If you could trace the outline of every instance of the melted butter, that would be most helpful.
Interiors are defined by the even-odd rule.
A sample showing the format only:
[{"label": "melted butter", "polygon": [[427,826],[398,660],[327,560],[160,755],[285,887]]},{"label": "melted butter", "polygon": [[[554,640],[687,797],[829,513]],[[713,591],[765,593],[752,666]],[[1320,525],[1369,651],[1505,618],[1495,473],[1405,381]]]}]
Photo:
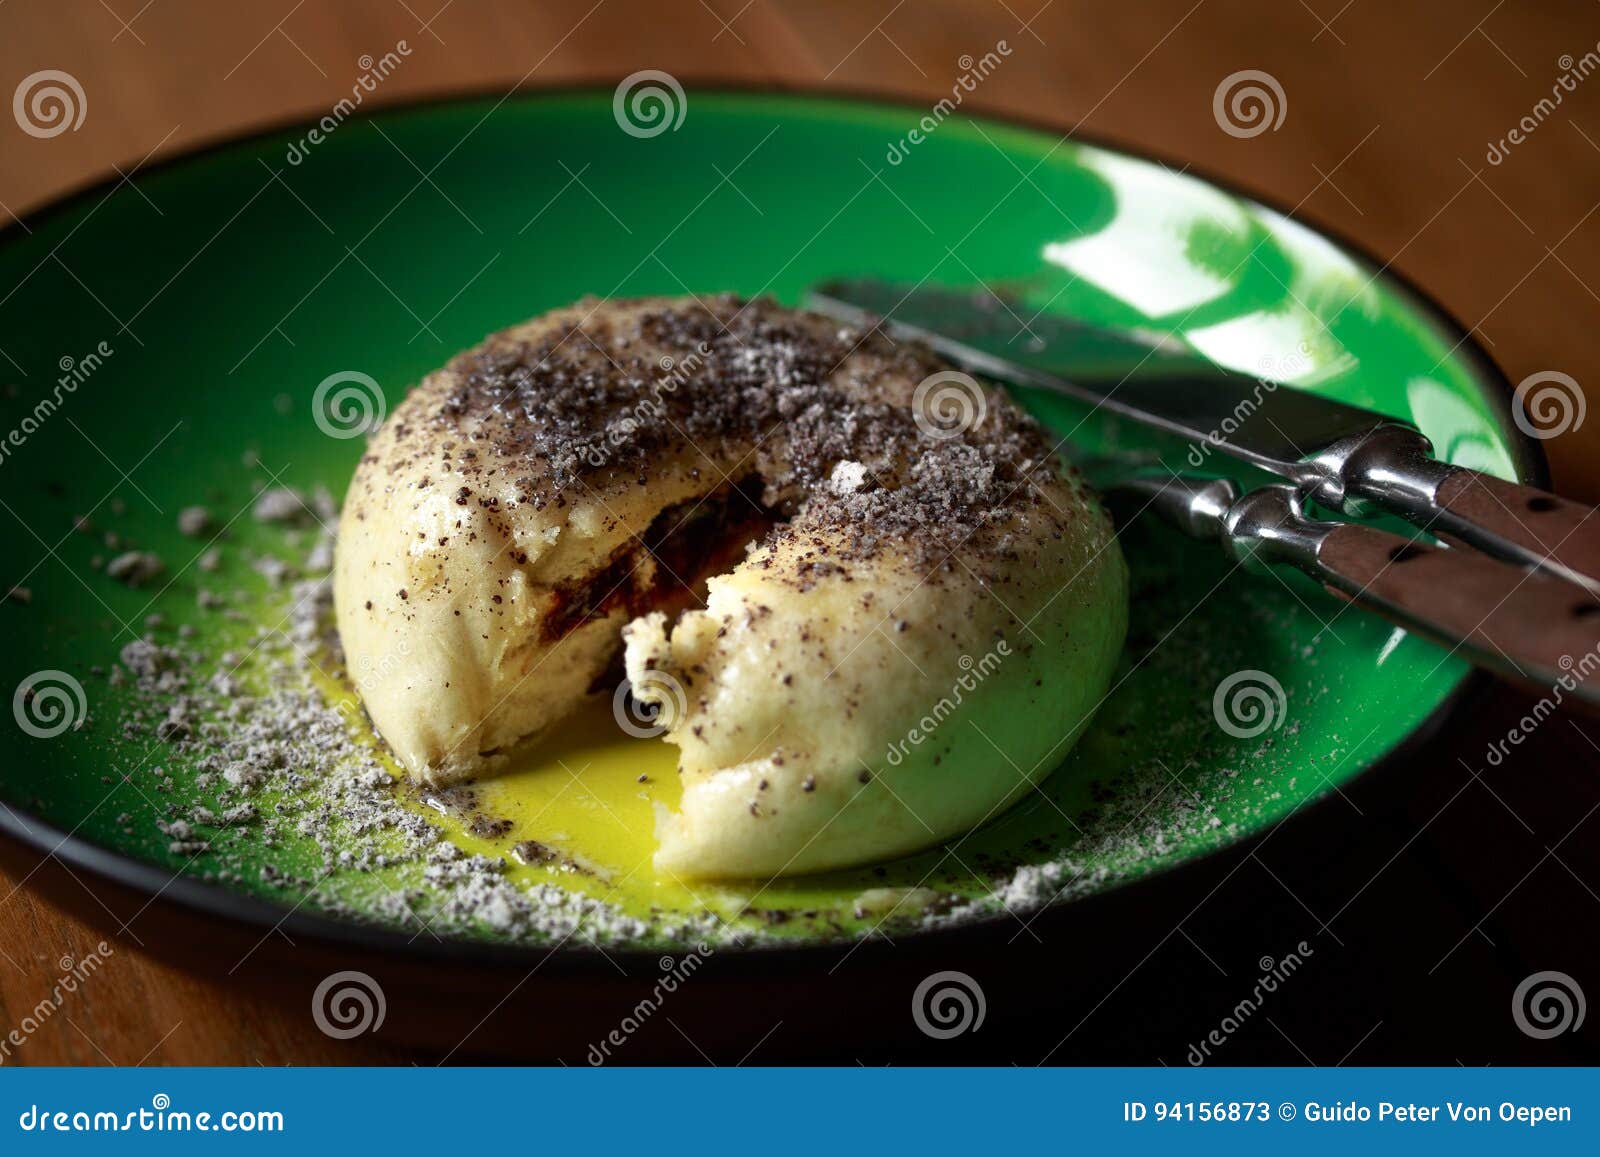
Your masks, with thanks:
[{"label": "melted butter", "polygon": [[[844,930],[861,924],[851,913],[864,890],[888,886],[913,887],[927,882],[937,860],[915,856],[881,866],[770,881],[728,882],[688,881],[656,872],[653,862],[657,810],[677,810],[680,794],[676,748],[659,738],[636,739],[618,729],[609,702],[600,697],[563,721],[543,743],[512,754],[499,775],[464,785],[475,800],[470,808],[447,807],[408,787],[405,772],[369,731],[352,688],[319,673],[314,682],[356,724],[378,760],[395,779],[399,801],[420,814],[464,852],[505,860],[509,878],[526,885],[551,884],[605,901],[643,921],[660,912],[685,915],[709,911],[728,921],[747,919],[784,938]],[[510,825],[492,834],[474,830],[474,820]],[[528,842],[541,846],[532,854],[519,854],[518,845]]]},{"label": "melted butter", "polygon": [[[618,729],[608,701],[598,700],[562,722],[549,740],[512,758],[510,766],[495,777],[475,784],[479,812],[511,824],[509,833],[490,842],[474,836],[456,819],[451,825],[451,836],[466,850],[508,857],[514,873],[547,880],[595,895],[642,919],[654,908],[684,912],[708,908],[730,916],[738,909],[738,891],[699,883],[691,884],[657,874],[652,864],[657,810],[676,810],[680,793],[675,748],[660,738],[633,738]],[[518,862],[512,850],[521,841],[535,841],[571,862],[546,865]]]},{"label": "melted butter", "polygon": [[[472,833],[470,817],[430,811],[430,817],[465,851],[504,857],[513,879],[554,884],[605,900],[631,916],[646,920],[654,911],[686,915],[708,911],[734,921],[753,906],[767,913],[803,911],[826,919],[839,915],[868,881],[814,876],[800,881],[694,882],[658,872],[653,865],[657,813],[677,810],[680,794],[676,748],[660,738],[634,738],[618,729],[610,704],[602,697],[563,721],[548,740],[512,758],[500,775],[472,784],[479,815],[511,823],[506,834],[490,839]],[[529,862],[515,853],[517,844],[531,840],[556,854],[554,863]],[[804,935],[812,921],[785,922],[782,932]]]},{"label": "melted butter", "polygon": [[[735,918],[760,888],[685,881],[658,875],[652,865],[657,809],[676,810],[680,794],[675,748],[661,738],[635,738],[618,729],[609,702],[598,698],[562,722],[545,742],[509,756],[507,766],[497,776],[465,785],[477,800],[471,809],[442,808],[408,787],[405,772],[369,731],[352,687],[319,672],[312,679],[333,703],[360,726],[375,757],[395,779],[400,802],[420,814],[464,852],[505,860],[509,877],[526,884],[550,883],[602,899],[641,920],[660,910],[686,914],[710,909],[727,919]],[[509,822],[509,829],[490,837],[473,830],[474,819]],[[549,853],[531,857],[518,854],[518,844],[537,843]]]}]

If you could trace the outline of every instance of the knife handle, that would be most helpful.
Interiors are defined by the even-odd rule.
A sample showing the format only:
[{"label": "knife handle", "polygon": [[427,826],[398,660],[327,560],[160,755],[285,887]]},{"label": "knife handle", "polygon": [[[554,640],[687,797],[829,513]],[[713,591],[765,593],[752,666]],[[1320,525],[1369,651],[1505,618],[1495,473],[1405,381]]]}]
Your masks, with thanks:
[{"label": "knife handle", "polygon": [[1593,517],[1598,508],[1566,499],[1533,487],[1505,481],[1475,470],[1455,467],[1436,490],[1435,500],[1440,509],[1439,533],[1553,572],[1592,590],[1600,590],[1600,518]]},{"label": "knife handle", "polygon": [[1338,491],[1332,504],[1354,514],[1360,514],[1364,499],[1399,514],[1430,533],[1470,545],[1495,556],[1575,584],[1600,598],[1600,518],[1594,517],[1598,508],[1566,499],[1534,487],[1508,482],[1472,469],[1444,464],[1431,457],[1427,440],[1410,426],[1384,425],[1345,448],[1337,448],[1327,457],[1336,473]]}]

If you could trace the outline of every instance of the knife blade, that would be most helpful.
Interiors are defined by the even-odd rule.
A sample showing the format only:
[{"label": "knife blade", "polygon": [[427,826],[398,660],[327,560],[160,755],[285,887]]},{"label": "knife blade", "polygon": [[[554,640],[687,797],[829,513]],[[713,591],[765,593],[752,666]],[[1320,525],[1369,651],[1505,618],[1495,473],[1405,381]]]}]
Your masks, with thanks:
[{"label": "knife blade", "polygon": [[1541,570],[1600,596],[1600,519],[1592,519],[1595,508],[1433,458],[1429,441],[1410,423],[1270,380],[1254,378],[1201,359],[1175,340],[1158,335],[1113,331],[1045,313],[1023,321],[1005,300],[987,291],[902,287],[875,279],[825,282],[809,294],[810,307],[855,324],[880,324],[890,337],[924,343],[964,370],[1005,383],[1057,393],[1182,438],[1194,449],[1223,453],[1286,479],[1307,497],[1330,509],[1361,517],[1380,509],[1524,567]]}]

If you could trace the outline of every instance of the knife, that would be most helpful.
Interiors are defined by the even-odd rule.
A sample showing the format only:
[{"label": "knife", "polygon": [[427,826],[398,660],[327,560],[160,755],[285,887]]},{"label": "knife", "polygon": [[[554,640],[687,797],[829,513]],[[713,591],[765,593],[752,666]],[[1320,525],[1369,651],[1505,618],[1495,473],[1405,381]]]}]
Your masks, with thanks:
[{"label": "knife", "polygon": [[1600,708],[1600,679],[1585,681],[1600,664],[1600,601],[1558,579],[1469,551],[1439,548],[1362,524],[1308,518],[1295,487],[1275,483],[1244,493],[1236,481],[1129,467],[1120,461],[1101,460],[1084,465],[1092,485],[1110,495],[1127,494],[1192,537],[1218,541],[1230,555],[1251,569],[1284,564],[1304,571],[1337,595],[1372,611],[1481,667],[1548,695],[1558,688],[1581,704]]},{"label": "knife", "polygon": [[[912,288],[866,279],[830,281],[809,294],[810,307],[855,324],[878,324],[891,336],[925,343],[965,370],[1000,381],[1058,393],[1182,437],[1196,447],[1212,448],[1284,478],[1321,506],[1356,516],[1387,510],[1434,534],[1459,540],[1503,559],[1551,574],[1600,597],[1600,519],[1591,519],[1596,508],[1431,457],[1431,443],[1412,424],[1298,389],[1250,377],[1175,351],[1175,339],[1132,331],[1124,334],[1043,313],[1023,322],[1005,300],[988,291]],[[1104,347],[1120,340],[1122,364],[1113,372]],[[1078,351],[1092,348],[1100,369],[1087,369]]]}]

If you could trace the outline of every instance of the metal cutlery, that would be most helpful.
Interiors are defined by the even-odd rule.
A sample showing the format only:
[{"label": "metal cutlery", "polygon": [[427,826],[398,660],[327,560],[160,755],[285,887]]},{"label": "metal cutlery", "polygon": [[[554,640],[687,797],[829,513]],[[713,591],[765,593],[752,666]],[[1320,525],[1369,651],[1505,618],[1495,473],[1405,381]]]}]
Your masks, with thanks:
[{"label": "metal cutlery", "polygon": [[[1591,518],[1596,508],[1432,458],[1429,440],[1409,423],[1295,388],[1283,387],[1199,360],[1171,338],[1134,332],[1124,334],[1042,314],[1023,323],[1004,300],[983,291],[899,287],[879,280],[831,281],[811,293],[809,307],[854,323],[879,324],[892,336],[920,340],[968,371],[1007,383],[1062,394],[1224,453],[1286,479],[1303,495],[1329,509],[1360,517],[1376,509],[1393,513],[1432,533],[1459,541],[1523,567],[1534,568],[1600,596],[1600,519]],[[1127,352],[1120,372],[1084,372],[1080,352],[1087,344],[1121,343]]]},{"label": "metal cutlery", "polygon": [[1125,494],[1195,538],[1215,540],[1232,556],[1253,569],[1276,565],[1292,566],[1308,574],[1335,593],[1501,676],[1546,690],[1560,684],[1577,702],[1600,708],[1600,680],[1587,683],[1584,678],[1600,661],[1600,602],[1569,583],[1467,550],[1441,549],[1363,524],[1309,518],[1294,487],[1274,483],[1245,493],[1233,479],[1175,475],[1164,469],[1133,469],[1114,459],[1085,464],[1091,482],[1108,495]]}]

